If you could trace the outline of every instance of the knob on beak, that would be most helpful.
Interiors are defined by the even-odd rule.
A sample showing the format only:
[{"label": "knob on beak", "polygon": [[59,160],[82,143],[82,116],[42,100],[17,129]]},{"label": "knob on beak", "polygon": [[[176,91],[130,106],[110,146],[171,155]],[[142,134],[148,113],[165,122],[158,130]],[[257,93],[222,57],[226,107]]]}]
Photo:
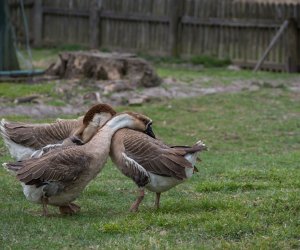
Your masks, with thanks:
[{"label": "knob on beak", "polygon": [[155,139],[156,138],[154,132],[153,132],[151,124],[148,124],[147,128],[145,132],[146,134]]}]

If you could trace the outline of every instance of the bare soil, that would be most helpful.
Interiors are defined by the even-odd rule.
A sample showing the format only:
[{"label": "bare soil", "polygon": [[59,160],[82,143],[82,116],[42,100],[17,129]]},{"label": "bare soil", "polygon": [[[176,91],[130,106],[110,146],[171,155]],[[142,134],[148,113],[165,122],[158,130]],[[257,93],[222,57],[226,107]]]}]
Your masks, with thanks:
[{"label": "bare soil", "polygon": [[57,80],[56,83],[55,91],[64,105],[58,106],[47,104],[49,97],[42,97],[34,103],[28,103],[12,104],[13,100],[0,100],[0,113],[2,116],[9,115],[26,115],[34,117],[57,117],[65,115],[78,115],[84,113],[87,108],[97,102],[101,102],[108,103],[114,106],[121,105],[145,105],[146,103],[158,101],[166,101],[176,98],[184,98],[223,93],[235,93],[243,91],[257,91],[262,88],[279,89],[286,90],[294,92],[297,100],[300,100],[300,77],[294,79],[285,84],[280,81],[267,82],[254,80],[235,80],[226,85],[221,85],[216,81],[215,85],[210,83],[208,88],[206,82],[215,80],[206,77],[194,79],[192,82],[186,82],[173,78],[164,78],[161,85],[150,88],[139,88],[133,87],[125,80],[109,80],[111,81],[93,80],[83,81],[78,79],[68,80]]}]

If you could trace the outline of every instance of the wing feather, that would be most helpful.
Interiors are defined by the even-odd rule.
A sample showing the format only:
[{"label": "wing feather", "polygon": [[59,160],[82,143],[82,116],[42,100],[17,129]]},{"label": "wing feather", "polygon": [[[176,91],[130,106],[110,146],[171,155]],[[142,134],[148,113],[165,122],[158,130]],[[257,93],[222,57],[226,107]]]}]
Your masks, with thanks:
[{"label": "wing feather", "polygon": [[67,182],[77,178],[81,172],[89,166],[91,159],[91,157],[84,152],[77,148],[75,151],[75,147],[70,147],[65,149],[52,151],[44,155],[40,158],[36,158],[30,159],[20,162],[7,164],[8,169],[16,169],[16,165],[19,166],[17,172],[17,178],[22,182],[26,184],[37,184],[41,182],[48,181],[62,181]]},{"label": "wing feather", "polygon": [[18,144],[22,145],[26,147],[30,147],[35,149],[39,149],[49,144],[54,144],[65,139],[70,136],[73,131],[82,124],[82,120],[60,120],[53,123],[47,124],[30,124],[19,122],[5,122],[4,126],[6,137]]},{"label": "wing feather", "polygon": [[122,137],[122,141],[125,149],[125,153],[129,158],[133,159],[145,169],[150,172],[159,175],[173,177],[181,180],[186,178],[185,168],[192,168],[192,164],[183,157],[185,153],[184,150],[179,149],[171,148],[160,141],[153,138],[143,133],[132,130],[126,129],[122,129],[116,133],[118,138]]}]

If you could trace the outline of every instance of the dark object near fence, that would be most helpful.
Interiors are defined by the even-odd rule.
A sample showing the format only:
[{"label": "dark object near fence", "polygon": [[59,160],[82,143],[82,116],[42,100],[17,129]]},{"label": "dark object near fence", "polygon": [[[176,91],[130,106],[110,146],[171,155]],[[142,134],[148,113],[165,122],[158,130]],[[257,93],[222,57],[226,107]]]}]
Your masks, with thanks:
[{"label": "dark object near fence", "polygon": [[60,77],[69,79],[76,78],[91,78],[99,80],[118,80],[125,79],[129,81],[131,86],[153,87],[158,86],[161,82],[161,80],[156,73],[153,67],[146,61],[131,54],[107,53],[102,53],[95,51],[89,52],[68,52],[60,53],[58,61],[47,69],[46,73],[50,75],[55,75]]},{"label": "dark object near fence", "polygon": [[15,47],[13,41],[13,36],[12,27],[10,22],[9,15],[8,1],[6,0],[0,0],[0,71],[19,70],[19,65],[16,54]]},{"label": "dark object near fence", "polygon": [[[300,54],[300,3],[292,4],[286,1],[280,0],[257,1],[253,0],[121,0],[93,0],[87,1],[71,0],[65,1],[25,0],[28,14],[31,18],[32,33],[31,37],[34,44],[38,46],[46,44],[80,44],[96,48],[103,48],[114,50],[141,52],[151,54],[182,56],[206,55],[224,59],[229,58],[234,63],[242,67],[253,69],[265,51],[282,24],[286,20],[293,20],[294,25],[289,27],[266,57],[260,69],[291,72],[300,71]],[[14,11],[13,20],[17,27],[19,22],[16,6],[17,0],[10,0],[11,7]]]}]

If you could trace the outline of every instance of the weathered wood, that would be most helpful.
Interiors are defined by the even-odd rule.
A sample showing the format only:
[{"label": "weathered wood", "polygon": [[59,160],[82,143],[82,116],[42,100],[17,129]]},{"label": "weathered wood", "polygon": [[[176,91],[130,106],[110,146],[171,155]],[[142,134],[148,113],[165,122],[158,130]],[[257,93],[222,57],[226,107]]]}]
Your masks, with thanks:
[{"label": "weathered wood", "polygon": [[99,7],[97,0],[93,0],[91,5],[90,6],[89,25],[89,39],[90,47],[91,49],[95,49],[99,47],[100,45],[99,39],[100,37],[100,16],[99,16],[101,8],[101,4]]},{"label": "weathered wood", "polygon": [[39,95],[29,95],[31,96],[20,97],[15,99],[14,102],[14,103],[18,104],[22,103],[35,102],[38,100],[35,100],[42,97]]},{"label": "weathered wood", "polygon": [[41,46],[42,42],[43,23],[43,13],[42,0],[35,0],[34,3],[34,21],[35,19],[33,30],[34,28],[34,46],[39,47],[37,46]]},{"label": "weathered wood", "polygon": [[169,30],[169,45],[170,55],[175,56],[179,56],[180,52],[179,50],[180,48],[180,34],[181,32],[179,22],[180,22],[181,12],[183,4],[183,0],[171,0],[168,7],[170,12],[169,23],[170,21]]},{"label": "weathered wood", "polygon": [[47,69],[46,73],[50,75],[61,76],[59,77],[68,79],[75,78],[91,78],[99,80],[111,80],[115,81],[125,79],[129,81],[134,87],[151,87],[159,85],[161,81],[154,69],[148,62],[131,54],[106,53],[94,52],[95,51],[87,52],[80,52],[68,52],[60,53],[58,61]]},{"label": "weathered wood", "polygon": [[254,72],[258,71],[260,67],[263,63],[269,53],[275,45],[280,37],[281,37],[284,32],[287,28],[289,24],[289,20],[285,20],[282,24],[280,28],[276,34],[273,38],[268,47],[265,51],[264,53],[258,62],[254,69]]},{"label": "weathered wood", "polygon": [[112,11],[102,11],[101,14],[101,18],[113,19],[120,20],[130,21],[143,22],[151,22],[168,23],[169,21],[169,17],[165,16],[146,15],[144,15],[136,13],[119,13]]},{"label": "weathered wood", "polygon": [[54,8],[45,6],[44,8],[43,6],[43,13],[48,14],[58,15],[67,16],[87,17],[89,17],[90,13],[89,11],[76,10],[63,8]]},{"label": "weathered wood", "polygon": [[249,28],[253,27],[254,28],[276,28],[280,27],[281,23],[280,21],[276,21],[271,19],[243,19],[231,18],[233,19],[227,18],[197,18],[189,16],[183,16],[181,19],[183,24],[205,25],[214,26],[223,26],[223,27],[227,26],[234,27]]},{"label": "weathered wood", "polygon": [[286,71],[291,73],[300,71],[300,66],[299,51],[300,49],[299,32],[297,28],[297,25],[294,19],[290,19],[289,21],[289,25],[286,34],[286,42],[287,40],[286,47]]}]

